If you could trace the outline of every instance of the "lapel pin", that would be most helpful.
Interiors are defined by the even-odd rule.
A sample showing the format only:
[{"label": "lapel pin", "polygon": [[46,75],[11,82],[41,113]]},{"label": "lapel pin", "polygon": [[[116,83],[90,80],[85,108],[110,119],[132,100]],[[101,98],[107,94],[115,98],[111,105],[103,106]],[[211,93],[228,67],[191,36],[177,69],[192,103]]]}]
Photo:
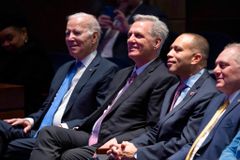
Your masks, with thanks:
[{"label": "lapel pin", "polygon": [[191,96],[192,96],[196,94],[196,92],[193,92],[193,91],[188,94]]}]

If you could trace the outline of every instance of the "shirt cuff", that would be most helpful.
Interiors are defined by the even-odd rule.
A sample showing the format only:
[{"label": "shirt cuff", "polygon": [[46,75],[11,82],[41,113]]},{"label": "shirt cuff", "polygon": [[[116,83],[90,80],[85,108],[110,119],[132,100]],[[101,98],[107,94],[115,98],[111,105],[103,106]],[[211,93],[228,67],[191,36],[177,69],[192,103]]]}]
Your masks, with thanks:
[{"label": "shirt cuff", "polygon": [[34,124],[34,119],[29,117],[25,118],[24,119],[29,121],[32,127]]},{"label": "shirt cuff", "polygon": [[134,158],[137,160],[137,153],[138,152],[134,153]]},{"label": "shirt cuff", "polygon": [[68,123],[61,123],[61,127],[67,129],[69,129],[68,125],[66,124]]}]

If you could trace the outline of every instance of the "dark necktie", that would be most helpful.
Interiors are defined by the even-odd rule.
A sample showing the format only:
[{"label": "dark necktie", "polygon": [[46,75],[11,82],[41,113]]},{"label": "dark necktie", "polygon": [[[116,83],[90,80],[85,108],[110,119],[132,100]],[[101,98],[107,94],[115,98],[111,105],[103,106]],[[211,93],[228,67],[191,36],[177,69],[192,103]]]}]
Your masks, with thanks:
[{"label": "dark necktie", "polygon": [[39,130],[46,126],[48,126],[52,125],[53,120],[55,112],[56,112],[58,108],[61,103],[64,96],[68,90],[71,84],[71,82],[73,78],[77,71],[77,68],[81,66],[81,62],[78,62],[73,66],[66,76],[60,88],[56,94],[56,95],[49,109],[45,115],[37,132],[34,136],[35,138]]},{"label": "dark necktie", "polygon": [[137,74],[135,70],[128,79],[128,83],[130,84],[136,79],[137,75]]},{"label": "dark necktie", "polygon": [[187,86],[184,82],[180,82],[180,83],[177,88],[175,92],[175,94],[173,100],[171,104],[170,110],[168,111],[172,111],[174,108],[175,104],[181,93]]}]

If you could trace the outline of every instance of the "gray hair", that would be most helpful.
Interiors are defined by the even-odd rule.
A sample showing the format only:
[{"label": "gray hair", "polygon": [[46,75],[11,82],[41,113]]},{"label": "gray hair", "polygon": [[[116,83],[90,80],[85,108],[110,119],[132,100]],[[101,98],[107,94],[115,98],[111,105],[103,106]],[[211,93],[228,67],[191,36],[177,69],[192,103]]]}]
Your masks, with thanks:
[{"label": "gray hair", "polygon": [[89,31],[88,29],[89,34],[92,34],[96,32],[98,35],[98,42],[99,42],[101,34],[101,28],[97,20],[93,15],[82,12],[78,12],[80,13],[76,13],[68,16],[67,19],[68,20],[72,19],[73,18],[77,18],[81,19],[82,18],[86,18]]},{"label": "gray hair", "polygon": [[236,62],[240,64],[240,43],[238,43],[234,42],[236,43],[231,43],[226,45],[224,48],[225,49],[234,49],[234,51],[235,55],[234,53],[235,57],[234,57],[236,61]]},{"label": "gray hair", "polygon": [[141,21],[148,21],[153,22],[153,26],[151,31],[150,32],[152,33],[150,33],[153,37],[160,38],[162,42],[161,43],[160,50],[162,46],[168,35],[169,31],[169,30],[166,24],[160,20],[155,16],[151,15],[142,15],[138,14],[134,16],[134,22]]}]

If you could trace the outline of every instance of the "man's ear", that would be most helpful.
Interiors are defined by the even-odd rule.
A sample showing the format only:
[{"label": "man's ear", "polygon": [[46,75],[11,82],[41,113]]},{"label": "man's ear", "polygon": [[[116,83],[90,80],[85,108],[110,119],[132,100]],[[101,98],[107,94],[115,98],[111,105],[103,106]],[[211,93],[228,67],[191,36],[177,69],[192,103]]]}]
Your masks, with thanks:
[{"label": "man's ear", "polygon": [[160,48],[161,42],[162,40],[159,38],[158,37],[155,41],[154,49],[156,49]]},{"label": "man's ear", "polygon": [[92,39],[92,43],[95,44],[96,44],[97,40],[99,36],[97,32],[94,32],[92,36],[93,38]]},{"label": "man's ear", "polygon": [[196,64],[200,62],[203,58],[202,54],[199,52],[196,53],[195,52],[192,58],[192,64]]}]

